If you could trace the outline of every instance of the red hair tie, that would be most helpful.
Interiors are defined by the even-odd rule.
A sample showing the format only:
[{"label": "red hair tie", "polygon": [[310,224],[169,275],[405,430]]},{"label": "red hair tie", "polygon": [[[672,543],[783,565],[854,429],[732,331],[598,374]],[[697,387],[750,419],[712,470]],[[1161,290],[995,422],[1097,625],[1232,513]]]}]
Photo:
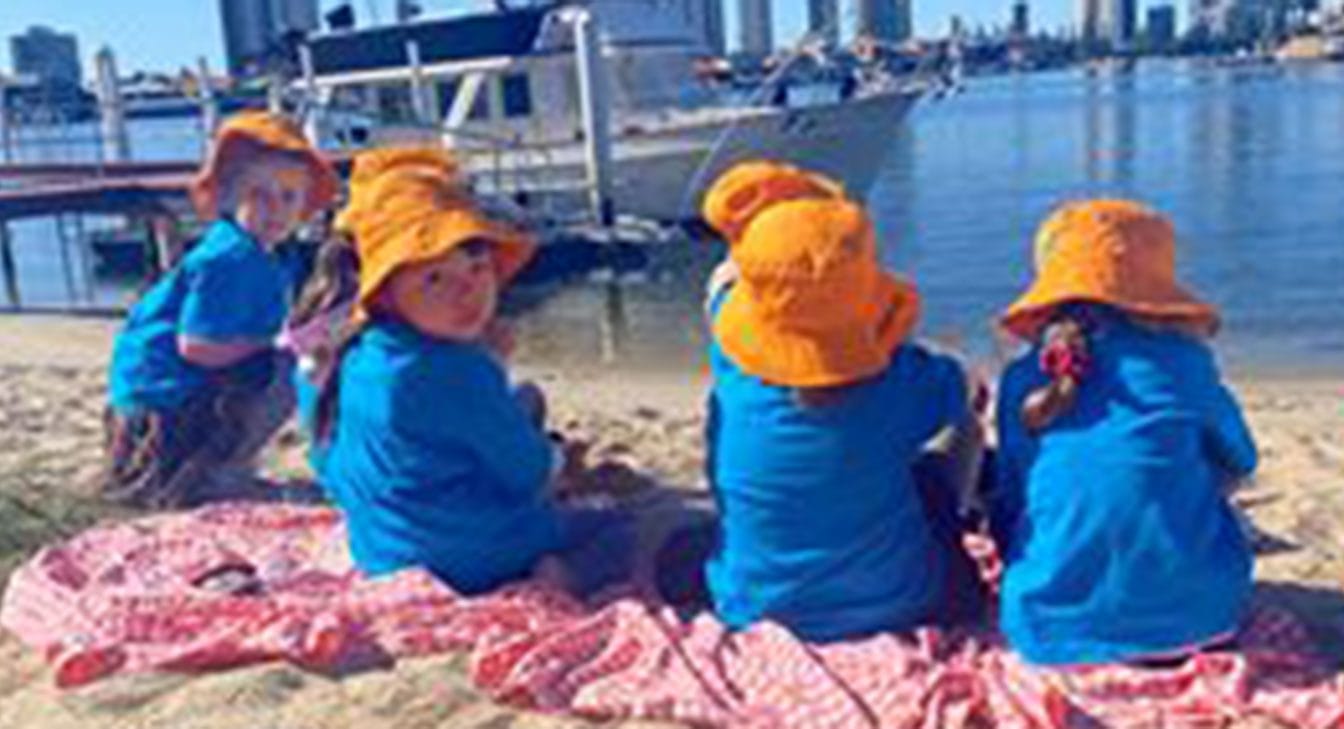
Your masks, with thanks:
[{"label": "red hair tie", "polygon": [[1040,353],[1039,365],[1042,371],[1053,379],[1068,377],[1080,382],[1090,369],[1091,359],[1087,352],[1066,337],[1051,338]]}]

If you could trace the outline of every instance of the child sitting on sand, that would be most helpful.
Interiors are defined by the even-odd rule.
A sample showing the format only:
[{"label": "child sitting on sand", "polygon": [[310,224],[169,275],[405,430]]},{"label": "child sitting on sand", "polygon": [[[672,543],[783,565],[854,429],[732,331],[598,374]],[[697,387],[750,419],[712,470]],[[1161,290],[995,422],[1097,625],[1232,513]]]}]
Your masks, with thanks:
[{"label": "child sitting on sand", "polygon": [[286,119],[252,111],[231,118],[218,131],[210,153],[192,188],[193,200],[202,219],[213,220],[200,243],[139,300],[116,339],[110,365],[107,427],[108,473],[103,492],[110,500],[142,507],[177,507],[245,494],[251,460],[288,415],[287,367],[276,359],[272,344],[286,317],[291,281],[274,250],[303,221],[331,202],[338,181],[331,167]]},{"label": "child sitting on sand", "polygon": [[1080,664],[1180,656],[1231,639],[1244,613],[1251,588],[1252,555],[1228,499],[1229,485],[1253,472],[1258,456],[1237,404],[1222,382],[1206,340],[1219,326],[1216,311],[1187,292],[1175,279],[1173,226],[1166,218],[1134,202],[1102,200],[1065,205],[1044,222],[1035,244],[1035,281],[1002,317],[1004,327],[1033,346],[1003,374],[997,418],[1000,447],[990,521],[1006,563],[1001,592],[1001,626],[1010,644],[1030,661],[1046,664]]},{"label": "child sitting on sand", "polygon": [[346,514],[354,561],[367,573],[376,574],[423,565],[460,592],[477,593],[535,573],[583,595],[626,574],[631,545],[627,524],[619,512],[560,508],[550,490],[563,465],[557,448],[511,388],[501,359],[488,340],[500,290],[534,254],[535,243],[522,232],[488,217],[463,196],[455,178],[443,170],[403,160],[388,166],[350,204],[360,211],[353,225],[360,266],[358,293],[352,321],[337,343],[335,371],[318,398],[317,434],[328,449],[321,475],[324,487]]},{"label": "child sitting on sand", "polygon": [[366,198],[365,191],[385,170],[419,165],[455,178],[459,171],[452,157],[444,152],[420,147],[392,147],[361,152],[353,159],[346,205],[333,221],[331,235],[317,251],[312,273],[280,338],[280,346],[293,354],[296,364],[293,377],[300,426],[309,439],[308,460],[315,474],[320,472],[325,449],[314,437],[318,394],[332,373],[336,341],[351,316],[357,295],[359,262],[354,243],[355,230],[361,211],[356,203]]},{"label": "child sitting on sand", "polygon": [[836,640],[974,612],[973,569],[959,545],[955,503],[956,483],[916,483],[913,469],[924,445],[944,428],[973,427],[964,372],[956,362],[907,342],[918,315],[918,296],[912,286],[880,269],[872,224],[861,207],[844,199],[837,186],[819,178],[796,189],[798,170],[765,165],[756,182],[744,181],[740,200],[757,200],[724,217],[734,272],[711,294],[713,384],[707,430],[709,473],[720,512],[718,541],[705,572],[715,611],[729,626],[742,627],[767,618],[781,623],[808,640]]}]

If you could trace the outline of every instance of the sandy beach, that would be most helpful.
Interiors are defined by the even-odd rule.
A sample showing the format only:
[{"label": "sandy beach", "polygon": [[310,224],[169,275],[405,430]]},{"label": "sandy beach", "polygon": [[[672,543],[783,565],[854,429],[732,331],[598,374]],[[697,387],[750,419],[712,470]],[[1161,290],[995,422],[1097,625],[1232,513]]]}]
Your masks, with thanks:
[{"label": "sandy beach", "polygon": [[[55,690],[42,660],[9,636],[0,637],[0,727],[552,727],[589,726],[587,722],[528,714],[491,704],[468,685],[461,655],[406,661],[393,668],[334,679],[275,664],[197,677],[176,675],[117,678],[72,693]],[[0,575],[0,580],[37,548],[103,519],[126,517],[97,502],[92,488],[100,461],[103,367],[117,322],[104,319],[0,316]],[[1234,383],[1259,441],[1263,462],[1255,483],[1238,496],[1261,533],[1257,571],[1260,600],[1291,608],[1305,620],[1322,647],[1344,669],[1344,375],[1336,377],[1239,376]],[[585,368],[550,369],[531,360],[524,346],[521,372],[539,382],[553,398],[553,420],[562,430],[594,441],[594,455],[624,462],[668,487],[703,490],[700,455],[702,375],[694,370],[671,375]],[[288,437],[266,465],[282,472],[300,462],[298,438]]]}]

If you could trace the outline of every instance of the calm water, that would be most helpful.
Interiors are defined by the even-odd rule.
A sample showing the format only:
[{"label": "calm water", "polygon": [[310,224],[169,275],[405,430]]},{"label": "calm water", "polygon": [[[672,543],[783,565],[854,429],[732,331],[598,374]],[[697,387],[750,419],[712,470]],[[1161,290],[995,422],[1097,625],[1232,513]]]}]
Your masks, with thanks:
[{"label": "calm water", "polygon": [[[1308,370],[1344,374],[1344,67],[1215,70],[1163,64],[1146,66],[1127,78],[1088,78],[1076,72],[972,80],[964,93],[944,100],[922,102],[906,123],[896,128],[892,159],[869,200],[885,242],[888,264],[915,277],[925,297],[924,333],[957,340],[981,355],[991,350],[988,322],[1027,282],[1031,236],[1038,223],[1060,201],[1087,196],[1120,195],[1141,199],[1172,215],[1181,237],[1177,254],[1183,279],[1222,309],[1226,327],[1218,342],[1224,356],[1240,369]],[[699,290],[713,254],[709,246],[660,253],[650,281],[629,289],[625,304],[631,327],[626,352],[633,361],[682,366],[700,360]],[[597,347],[597,320],[604,304],[599,287],[573,289],[558,296],[527,323],[525,345],[547,357],[587,359]],[[53,257],[28,244],[20,249],[29,300],[50,300],[64,296],[64,284]],[[50,235],[50,226],[28,225],[20,243]],[[118,295],[104,288],[101,300]]]}]

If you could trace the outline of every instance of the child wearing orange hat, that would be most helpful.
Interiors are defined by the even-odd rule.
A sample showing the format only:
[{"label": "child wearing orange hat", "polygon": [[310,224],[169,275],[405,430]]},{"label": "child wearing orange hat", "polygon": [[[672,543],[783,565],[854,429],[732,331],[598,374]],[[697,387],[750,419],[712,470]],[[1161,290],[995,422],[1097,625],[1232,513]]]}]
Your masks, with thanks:
[{"label": "child wearing orange hat", "polygon": [[175,507],[240,495],[249,478],[233,484],[227,477],[246,467],[287,415],[284,364],[277,362],[272,344],[287,314],[290,279],[274,250],[302,222],[330,203],[338,181],[332,168],[305,140],[295,125],[280,117],[249,111],[229,119],[219,131],[191,192],[200,218],[214,221],[198,244],[138,301],[116,340],[109,370],[108,465],[104,494],[115,501],[143,507]]},{"label": "child wearing orange hat", "polygon": [[325,448],[315,438],[317,396],[330,376],[337,342],[353,311],[357,296],[359,263],[354,240],[356,224],[362,211],[360,205],[367,197],[367,190],[378,177],[388,170],[422,167],[457,180],[459,172],[455,159],[445,151],[422,147],[390,147],[361,152],[352,161],[346,205],[334,219],[330,236],[317,251],[312,272],[280,337],[280,346],[293,354],[296,364],[293,379],[300,427],[309,437],[309,462],[315,473],[319,473]]},{"label": "child wearing orange hat", "polygon": [[1005,561],[1001,595],[1001,627],[1011,646],[1035,663],[1076,664],[1178,657],[1228,640],[1235,633],[1251,592],[1252,553],[1227,497],[1227,487],[1256,468],[1256,449],[1236,401],[1224,385],[1206,340],[1219,326],[1216,311],[1178,285],[1175,274],[1175,232],[1166,217],[1130,201],[1100,200],[1064,205],[1044,223],[1035,243],[1035,281],[1001,318],[1005,329],[1033,345],[1002,377],[997,418],[1000,445],[990,520]]},{"label": "child wearing orange hat", "polygon": [[[718,207],[734,213],[719,218],[736,271],[722,289],[711,292],[713,385],[707,429],[709,472],[719,509],[718,537],[705,571],[714,610],[729,626],[742,627],[761,620],[776,620],[808,640],[836,640],[943,619],[976,607],[955,600],[973,599],[971,562],[960,550],[953,498],[927,498],[913,471],[925,444],[941,431],[971,423],[965,375],[958,363],[907,341],[918,316],[918,297],[912,285],[880,269],[873,226],[864,211],[823,180],[780,167],[785,179],[770,179],[771,170],[758,166],[760,176],[723,197],[750,204]],[[953,484],[939,484],[947,494],[957,493]],[[718,192],[734,185],[722,180]]]},{"label": "child wearing orange hat", "polygon": [[404,159],[386,166],[351,203],[360,270],[353,319],[338,343],[335,370],[318,397],[317,434],[327,448],[320,475],[323,486],[346,514],[352,555],[361,569],[374,575],[413,566],[425,567],[459,591],[474,594],[535,573],[558,581],[583,594],[624,575],[630,552],[629,528],[619,512],[560,508],[552,499],[551,487],[563,467],[557,448],[510,388],[508,375],[488,339],[500,291],[534,254],[535,244],[527,234],[481,213],[446,171]]}]

